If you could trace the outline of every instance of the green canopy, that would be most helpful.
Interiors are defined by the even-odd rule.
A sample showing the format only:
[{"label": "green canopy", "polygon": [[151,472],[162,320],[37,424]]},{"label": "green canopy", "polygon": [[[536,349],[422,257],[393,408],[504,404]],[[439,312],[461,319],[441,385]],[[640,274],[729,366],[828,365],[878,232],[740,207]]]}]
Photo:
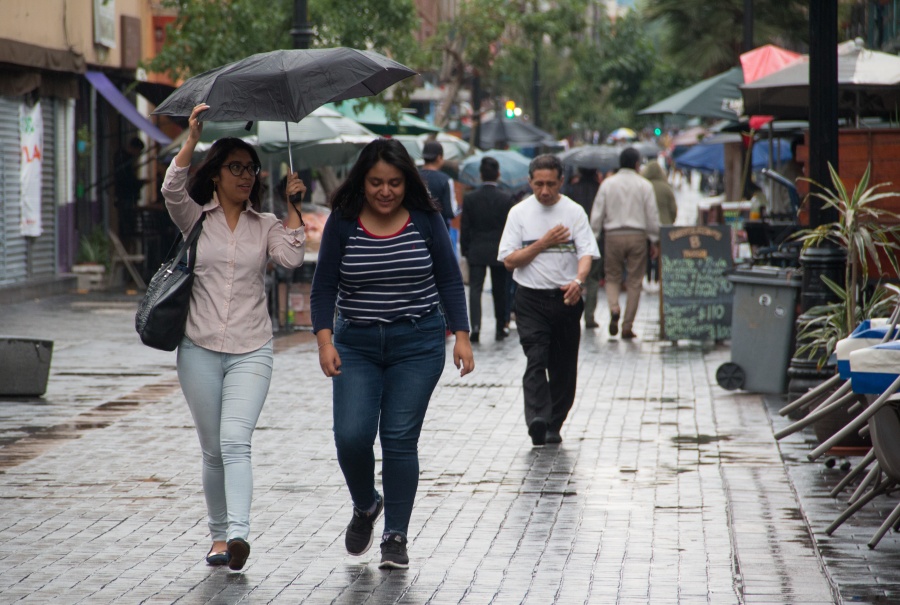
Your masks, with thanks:
[{"label": "green canopy", "polygon": [[417,117],[406,113],[400,113],[399,124],[390,122],[384,105],[369,103],[357,112],[354,108],[355,102],[344,102],[339,104],[329,103],[326,107],[336,110],[345,116],[359,122],[372,131],[380,135],[387,135],[410,134],[414,135],[441,132],[440,128],[434,126],[428,122]]},{"label": "green canopy", "polygon": [[739,87],[744,81],[743,68],[735,67],[695,84],[638,112],[638,114],[663,114],[667,113],[736,121],[743,113],[743,98]]}]

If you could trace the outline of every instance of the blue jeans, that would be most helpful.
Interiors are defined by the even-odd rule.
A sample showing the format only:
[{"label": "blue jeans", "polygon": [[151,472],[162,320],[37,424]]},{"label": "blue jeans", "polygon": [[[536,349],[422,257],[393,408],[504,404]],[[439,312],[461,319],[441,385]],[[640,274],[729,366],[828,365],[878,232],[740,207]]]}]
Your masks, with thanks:
[{"label": "blue jeans", "polygon": [[177,359],[178,377],[193,418],[202,450],[202,480],[208,513],[208,524],[213,542],[239,537],[246,540],[249,535],[249,521],[252,492],[251,438],[268,392],[273,366],[272,340],[258,350],[243,354],[220,353],[199,347],[185,337],[178,348]]},{"label": "blue jeans", "polygon": [[445,319],[439,309],[422,318],[385,324],[354,325],[339,316],[335,323],[334,342],[341,358],[341,374],[333,378],[333,412],[335,440],[339,463],[349,489],[354,506],[362,510],[370,509],[376,499],[374,441],[379,433],[383,457],[382,474],[385,508],[385,531],[407,532],[418,483],[419,469],[417,445],[430,397],[442,373],[445,362]]}]

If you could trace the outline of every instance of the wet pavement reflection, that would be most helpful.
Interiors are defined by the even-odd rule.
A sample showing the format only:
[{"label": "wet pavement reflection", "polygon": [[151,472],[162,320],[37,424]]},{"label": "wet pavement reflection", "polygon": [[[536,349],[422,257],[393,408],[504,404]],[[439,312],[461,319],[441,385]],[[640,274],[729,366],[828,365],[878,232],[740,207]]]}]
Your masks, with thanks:
[{"label": "wet pavement reflection", "polygon": [[[525,360],[516,338],[476,344],[476,372],[462,379],[449,362],[432,400],[420,443],[420,483],[410,531],[410,570],[379,571],[377,545],[359,559],[345,553],[342,534],[352,511],[336,459],[331,430],[330,383],[320,373],[313,336],[302,331],[276,340],[275,374],[254,441],[254,498],[250,562],[242,574],[204,565],[208,542],[197,439],[174,373],[174,355],[142,347],[131,327],[137,299],[111,295],[64,297],[7,306],[0,315],[0,332],[55,340],[50,389],[43,398],[0,401],[0,602],[131,603],[294,603],[641,604],[900,603],[897,536],[891,532],[873,552],[864,547],[891,503],[885,497],[827,538],[823,530],[844,506],[827,494],[844,472],[804,461],[815,437],[802,431],[776,444],[772,433],[788,421],[772,413],[781,405],[753,394],[724,391],[715,384],[715,369],[730,357],[728,344],[659,342],[657,295],[644,296],[632,343],[608,337],[603,329],[583,331],[577,398],[559,445],[532,448],[523,419],[520,387]],[[608,318],[601,298],[597,319]],[[486,317],[483,335],[495,332]]]}]

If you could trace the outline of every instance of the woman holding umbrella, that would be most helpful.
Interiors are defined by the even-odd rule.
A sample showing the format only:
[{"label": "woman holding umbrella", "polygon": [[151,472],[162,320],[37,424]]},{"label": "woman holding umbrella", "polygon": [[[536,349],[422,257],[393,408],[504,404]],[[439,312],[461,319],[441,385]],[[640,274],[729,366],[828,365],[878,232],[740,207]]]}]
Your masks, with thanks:
[{"label": "woman holding umbrella", "polygon": [[[185,236],[199,219],[205,221],[198,240],[195,276],[184,338],[178,348],[177,367],[181,387],[193,418],[202,450],[202,479],[208,512],[208,523],[213,543],[205,561],[211,565],[226,565],[233,570],[242,569],[249,555],[249,517],[252,493],[251,439],[269,387],[273,363],[272,330],[264,288],[265,267],[269,257],[285,267],[301,266],[305,251],[305,230],[298,210],[292,206],[283,222],[271,214],[260,213],[259,157],[253,147],[237,138],[223,138],[214,143],[190,180],[188,175],[193,153],[203,131],[198,116],[209,107],[199,103],[189,117],[189,136],[166,172],[162,190],[172,220]],[[305,192],[305,186],[294,173],[288,180],[287,195]]]},{"label": "woman holding umbrella", "polygon": [[[332,212],[324,228],[311,294],[311,315],[318,343],[320,365],[325,375],[333,378],[333,427],[339,463],[352,498],[353,516],[345,534],[345,545],[351,556],[365,554],[373,542],[374,523],[383,509],[385,517],[380,568],[408,568],[407,533],[418,482],[419,468],[417,445],[429,401],[444,367],[446,326],[455,334],[454,362],[462,377],[474,369],[463,283],[449,235],[437,204],[431,197],[406,149],[397,140],[377,139],[364,148],[344,183],[331,195]],[[379,432],[383,456],[383,498],[375,488],[374,439]]]}]

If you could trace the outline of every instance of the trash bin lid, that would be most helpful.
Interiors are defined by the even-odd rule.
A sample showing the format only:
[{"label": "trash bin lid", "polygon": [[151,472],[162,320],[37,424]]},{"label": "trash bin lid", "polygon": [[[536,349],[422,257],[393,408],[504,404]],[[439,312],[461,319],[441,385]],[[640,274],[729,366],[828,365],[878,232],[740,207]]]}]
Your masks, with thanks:
[{"label": "trash bin lid", "polygon": [[802,272],[798,268],[767,266],[754,266],[734,269],[726,274],[727,279],[733,283],[743,284],[781,286],[800,288],[802,284]]}]

